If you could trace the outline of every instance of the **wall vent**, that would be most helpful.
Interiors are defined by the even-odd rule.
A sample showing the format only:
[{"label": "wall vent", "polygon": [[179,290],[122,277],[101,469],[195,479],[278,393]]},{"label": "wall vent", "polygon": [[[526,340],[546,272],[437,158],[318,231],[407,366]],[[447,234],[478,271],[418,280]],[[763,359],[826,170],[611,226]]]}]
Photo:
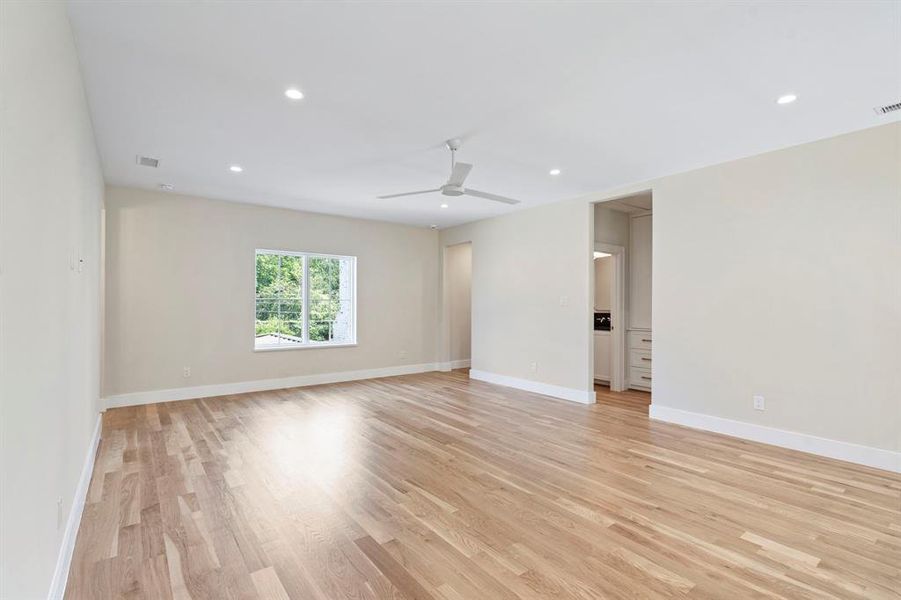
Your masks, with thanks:
[{"label": "wall vent", "polygon": [[901,102],[896,103],[879,107],[875,107],[874,110],[877,114],[886,114],[897,111],[901,110]]},{"label": "wall vent", "polygon": [[157,168],[159,164],[159,159],[143,156],[137,155],[136,160],[137,164],[143,166]]}]

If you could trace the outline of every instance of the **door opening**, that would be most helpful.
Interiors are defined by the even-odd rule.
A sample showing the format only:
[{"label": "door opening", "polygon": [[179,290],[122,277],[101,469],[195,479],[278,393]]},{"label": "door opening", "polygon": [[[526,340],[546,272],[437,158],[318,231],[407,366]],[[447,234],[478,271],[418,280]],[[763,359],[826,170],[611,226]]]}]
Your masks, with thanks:
[{"label": "door opening", "polygon": [[652,257],[652,192],[647,191],[594,204],[593,309],[593,376],[598,403],[612,403],[637,407],[646,411],[651,401],[652,375],[651,279]]},{"label": "door opening", "polygon": [[471,241],[447,247],[445,256],[448,290],[448,308],[447,313],[450,369],[468,369],[471,365],[472,334],[471,309],[472,251]]}]

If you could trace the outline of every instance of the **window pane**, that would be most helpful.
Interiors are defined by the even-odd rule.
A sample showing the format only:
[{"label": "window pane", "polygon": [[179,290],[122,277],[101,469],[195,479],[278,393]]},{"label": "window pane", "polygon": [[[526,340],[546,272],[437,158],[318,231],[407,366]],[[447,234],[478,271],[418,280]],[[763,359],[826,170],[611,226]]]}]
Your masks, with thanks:
[{"label": "window pane", "polygon": [[279,267],[279,256],[272,254],[256,254],[256,294],[258,298],[262,295],[268,295],[267,292],[274,290],[274,285],[277,279]]},{"label": "window pane", "polygon": [[301,299],[301,290],[300,285],[302,278],[302,257],[292,256],[281,256],[281,263],[279,281],[280,286],[279,289],[281,297],[288,299]]},{"label": "window pane", "polygon": [[302,320],[302,300],[282,300],[278,302],[277,311],[280,318],[291,320]]},{"label": "window pane", "polygon": [[[304,255],[299,256],[272,252],[259,252],[256,257],[256,347],[273,347],[302,345],[305,319],[309,335],[308,344],[349,343],[354,341],[354,258],[306,256],[308,282],[304,282]],[[308,315],[304,309],[304,285],[308,286]]]},{"label": "window pane", "polygon": [[309,304],[311,317],[309,329],[310,342],[323,342],[348,343],[353,341],[352,320],[352,305],[350,300],[338,301],[338,299]]},{"label": "window pane", "polygon": [[257,347],[261,347],[302,344],[303,314],[302,289],[303,258],[298,256],[266,253],[258,253],[256,257],[256,308],[255,343]]},{"label": "window pane", "polygon": [[256,317],[257,321],[267,321],[271,316],[275,316],[277,313],[277,301],[269,300],[260,300],[258,299],[256,303]]},{"label": "window pane", "polygon": [[309,332],[310,342],[349,342],[353,340],[352,289],[352,260],[340,258],[311,257],[309,261],[309,276],[310,280],[309,301],[310,319]]},{"label": "window pane", "polygon": [[302,343],[302,334],[303,328],[302,321],[292,320],[286,320],[282,328],[280,334],[282,338],[282,343],[289,343],[291,344]]}]

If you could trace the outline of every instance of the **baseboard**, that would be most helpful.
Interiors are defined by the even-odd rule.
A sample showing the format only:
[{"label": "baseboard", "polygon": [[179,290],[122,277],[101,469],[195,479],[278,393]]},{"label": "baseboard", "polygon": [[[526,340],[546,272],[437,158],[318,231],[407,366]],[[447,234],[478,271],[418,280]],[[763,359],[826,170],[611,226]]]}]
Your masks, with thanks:
[{"label": "baseboard", "polygon": [[129,393],[109,396],[104,399],[104,408],[112,408],[201,398],[243,393],[360,380],[411,374],[439,370],[439,365],[432,363],[423,363],[362,370],[337,372],[281,378],[196,386]]},{"label": "baseboard", "polygon": [[469,368],[471,365],[471,359],[460,359],[457,360],[441,362],[437,364],[437,370],[442,371],[449,371],[454,369]]},{"label": "baseboard", "polygon": [[73,498],[55,568],[53,578],[48,596],[48,600],[61,600],[64,595],[78,531],[93,471],[95,458],[101,435],[102,415],[98,413],[96,423],[85,459],[79,481]]},{"label": "baseboard", "polygon": [[901,453],[780,429],[652,404],[650,408],[650,418],[656,420],[690,427],[804,452],[894,472],[901,473]]},{"label": "baseboard", "polygon": [[469,374],[469,378],[495,384],[519,389],[584,404],[594,404],[596,400],[595,392],[553,385],[509,376],[471,369]]}]

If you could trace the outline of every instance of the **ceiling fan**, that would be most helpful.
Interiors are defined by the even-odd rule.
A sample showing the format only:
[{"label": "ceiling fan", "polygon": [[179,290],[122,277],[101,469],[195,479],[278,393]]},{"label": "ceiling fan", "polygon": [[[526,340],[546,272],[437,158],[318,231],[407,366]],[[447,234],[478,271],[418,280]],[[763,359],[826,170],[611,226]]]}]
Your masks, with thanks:
[{"label": "ceiling fan", "polygon": [[509,204],[519,204],[518,200],[469,188],[464,188],[463,183],[474,165],[455,161],[455,154],[461,145],[461,139],[455,138],[447,141],[446,146],[451,152],[451,173],[447,182],[438,188],[378,196],[379,199],[384,199],[438,192],[446,196],[457,196],[466,195],[504,203]]}]

